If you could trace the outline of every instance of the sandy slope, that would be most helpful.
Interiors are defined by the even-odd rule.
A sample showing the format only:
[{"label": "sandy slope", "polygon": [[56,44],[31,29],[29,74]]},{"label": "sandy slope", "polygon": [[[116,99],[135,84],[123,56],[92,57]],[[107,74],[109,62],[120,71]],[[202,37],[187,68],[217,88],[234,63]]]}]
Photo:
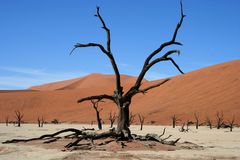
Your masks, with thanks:
[{"label": "sandy slope", "polygon": [[[130,151],[120,150],[116,152],[96,151],[61,152],[63,146],[59,146],[56,150],[48,147],[49,144],[45,144],[32,146],[33,144],[28,145],[18,144],[0,144],[0,160],[11,160],[15,159],[20,160],[51,160],[55,159],[62,160],[74,160],[79,159],[90,160],[94,159],[101,160],[137,160],[141,159],[146,160],[154,159],[175,160],[179,159],[190,160],[211,160],[216,159],[223,160],[240,159],[240,136],[239,138],[240,128],[234,128],[233,132],[229,132],[228,129],[219,129],[221,130],[213,129],[211,130],[206,127],[200,127],[197,131],[194,127],[190,127],[191,131],[184,133],[178,131],[179,127],[174,129],[169,126],[144,126],[142,131],[138,130],[140,126],[131,126],[132,133],[145,135],[147,133],[154,133],[161,134],[164,127],[166,127],[165,137],[170,134],[173,135],[172,139],[180,138],[181,143],[185,141],[192,142],[197,144],[203,146],[203,150],[195,149],[182,149],[174,151],[146,151],[138,150]],[[4,124],[0,124],[0,142],[13,138],[26,138],[37,137],[43,134],[52,133],[62,129],[71,128],[75,128],[82,129],[82,127],[95,127],[97,126],[67,124],[55,125],[46,125],[42,128],[38,128],[36,124],[26,124],[19,128],[19,127],[10,126],[6,127]],[[108,129],[108,125],[103,127]]]},{"label": "sandy slope", "polygon": [[[140,113],[146,116],[146,123],[154,122],[160,124],[170,124],[170,117],[175,114],[183,121],[189,120],[194,121],[193,113],[198,111],[202,123],[208,114],[215,122],[215,115],[217,111],[223,111],[225,120],[226,121],[230,120],[233,115],[235,115],[236,122],[240,124],[240,99],[239,101],[240,93],[240,60],[237,60],[198,70],[182,75],[174,77],[168,82],[162,86],[152,90],[148,93],[144,95],[140,94],[133,99],[131,111],[136,114]],[[92,74],[88,76],[71,80],[32,87],[28,90],[22,91],[0,91],[0,121],[4,121],[4,117],[10,115],[10,120],[14,120],[13,112],[18,109],[24,112],[24,121],[31,122],[35,122],[38,116],[44,116],[48,122],[55,118],[62,120],[60,121],[89,123],[95,120],[95,114],[90,103],[77,104],[76,101],[81,98],[87,96],[105,93],[112,94],[113,89],[115,84],[113,75]],[[99,105],[105,109],[101,113],[103,121],[108,122],[108,115],[110,111],[115,111],[116,107],[110,102],[106,102]],[[124,75],[122,80],[125,91],[129,88],[136,78]],[[144,81],[143,86],[147,86],[156,82]]]}]

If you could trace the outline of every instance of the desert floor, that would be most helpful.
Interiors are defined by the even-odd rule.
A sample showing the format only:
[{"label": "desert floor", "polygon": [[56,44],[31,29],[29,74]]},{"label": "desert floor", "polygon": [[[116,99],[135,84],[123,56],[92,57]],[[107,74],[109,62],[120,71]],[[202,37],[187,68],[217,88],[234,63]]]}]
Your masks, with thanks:
[{"label": "desert floor", "polygon": [[[145,160],[152,159],[159,160],[195,159],[197,160],[202,159],[206,160],[221,159],[240,159],[240,128],[234,128],[233,132],[229,132],[229,129],[220,129],[218,130],[215,128],[211,130],[206,127],[200,127],[197,131],[192,125],[189,132],[184,133],[179,131],[179,125],[174,129],[170,126],[144,126],[142,131],[139,130],[140,126],[136,125],[131,126],[132,133],[141,134],[154,133],[161,134],[164,127],[166,127],[166,136],[173,135],[171,139],[181,138],[180,143],[187,141],[203,146],[203,149],[181,149],[174,151],[152,151],[142,150],[109,152],[105,151],[68,151],[64,152],[60,149],[50,149],[41,145],[7,144],[0,144],[0,159],[3,160],[76,160],[80,159],[90,160],[94,159],[99,160]],[[88,128],[92,128],[97,126],[74,124],[59,124],[55,125],[51,124],[47,124],[42,128],[38,128],[36,124],[24,124],[20,127],[14,127],[11,123],[7,128],[4,124],[0,124],[0,142],[15,138],[29,138],[38,137],[44,134],[51,133],[61,130],[61,129],[72,128],[82,129],[83,127]],[[109,125],[104,126],[105,130]]]}]

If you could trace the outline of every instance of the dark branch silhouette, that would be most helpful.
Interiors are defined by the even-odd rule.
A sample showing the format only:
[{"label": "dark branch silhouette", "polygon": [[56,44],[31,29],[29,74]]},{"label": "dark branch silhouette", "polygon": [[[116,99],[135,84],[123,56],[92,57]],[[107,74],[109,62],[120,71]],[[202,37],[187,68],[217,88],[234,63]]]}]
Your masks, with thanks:
[{"label": "dark branch silhouette", "polygon": [[178,31],[182,25],[185,16],[183,12],[182,2],[180,2],[180,10],[181,16],[179,21],[170,40],[161,44],[158,48],[148,55],[138,76],[134,85],[130,89],[123,93],[123,88],[121,84],[121,79],[119,71],[113,55],[111,49],[111,37],[110,30],[107,26],[103,18],[100,13],[100,9],[98,6],[95,16],[100,20],[103,29],[106,33],[107,37],[106,48],[104,45],[96,43],[89,43],[85,44],[77,43],[74,47],[70,54],[77,48],[90,47],[96,47],[100,49],[104,55],[106,55],[111,63],[115,76],[116,85],[112,95],[108,95],[104,94],[82,98],[77,102],[80,103],[86,101],[106,99],[112,101],[117,105],[119,112],[118,116],[117,131],[119,133],[130,138],[131,137],[131,133],[129,128],[130,122],[129,108],[131,104],[132,97],[139,93],[145,93],[151,89],[158,87],[164,84],[171,79],[166,79],[161,82],[147,87],[142,89],[141,86],[146,73],[155,65],[159,63],[164,61],[168,61],[172,63],[175,68],[181,73],[183,74],[183,72],[175,61],[171,56],[175,54],[181,55],[179,50],[169,50],[162,54],[163,48],[164,50],[168,47],[174,45],[183,45],[176,40]]},{"label": "dark branch silhouette", "polygon": [[136,114],[134,114],[131,112],[130,111],[129,121],[129,125],[130,125],[134,122]]},{"label": "dark branch silhouette", "polygon": [[147,92],[148,90],[158,87],[163,84],[170,80],[169,78],[167,79],[166,79],[156,84],[149,86],[145,88],[141,89],[138,90],[138,93],[143,93],[143,94]]},{"label": "dark branch silhouette", "polygon": [[196,129],[198,129],[199,125],[199,113],[196,113],[195,111],[194,115],[196,122]]},{"label": "dark branch silhouette", "polygon": [[171,115],[172,123],[173,128],[175,128],[178,121],[180,121],[180,118],[179,120],[175,114],[172,116]]},{"label": "dark branch silhouette", "polygon": [[216,114],[217,125],[217,129],[220,129],[222,126],[224,122],[223,116],[223,112],[219,113],[218,111]]},{"label": "dark branch silhouette", "polygon": [[111,111],[109,114],[110,128],[112,128],[114,123],[117,117],[115,112],[113,115]]},{"label": "dark branch silhouette", "polygon": [[230,132],[232,132],[234,125],[235,120],[235,116],[232,116],[232,119],[228,121],[230,130]]},{"label": "dark branch silhouette", "polygon": [[143,128],[143,124],[144,124],[145,117],[139,114],[138,115],[138,116],[140,124],[140,130],[144,129]]},{"label": "dark branch silhouette", "polygon": [[206,121],[207,127],[208,125],[211,130],[212,128],[212,123],[211,119],[207,116],[206,119]]},{"label": "dark branch silhouette", "polygon": [[86,101],[90,101],[88,100],[92,101],[90,100],[96,100],[101,101],[99,100],[106,99],[111,100],[115,102],[113,97],[109,95],[104,94],[104,95],[91,96],[83,98],[79,100],[78,99],[78,103],[79,103]]},{"label": "dark branch silhouette", "polygon": [[44,122],[45,124],[44,117],[42,115],[41,119],[39,116],[37,120],[38,124],[38,127],[43,127]]},{"label": "dark branch silhouette", "polygon": [[[145,61],[144,65],[143,66],[142,71],[141,71],[135,84],[135,87],[138,89],[141,85],[141,83],[146,73],[150,68],[148,67],[151,59],[159,53],[166,47],[172,45],[182,45],[181,43],[177,42],[176,41],[177,34],[182,24],[183,20],[185,16],[183,13],[182,1],[181,3],[180,1],[181,11],[181,18],[175,29],[173,36],[171,40],[160,45],[160,47],[158,48],[149,55]],[[159,59],[157,63],[166,60],[170,60],[176,64],[175,62],[170,59],[168,59],[170,54],[174,53],[176,52],[169,52],[171,53],[167,53],[160,58],[157,59]],[[177,51],[178,54],[181,54],[179,53],[181,52]],[[178,69],[179,71],[179,67],[177,67]],[[181,73],[183,73],[182,71]]]},{"label": "dark branch silhouette", "polygon": [[9,120],[9,116],[6,116],[5,118],[5,122],[6,126],[8,126]]},{"label": "dark branch silhouette", "polygon": [[91,101],[92,105],[96,113],[96,116],[99,130],[102,130],[102,121],[100,117],[100,112],[102,111],[102,107],[100,110],[99,107],[98,103],[102,101],[98,100],[97,101],[91,100]]}]

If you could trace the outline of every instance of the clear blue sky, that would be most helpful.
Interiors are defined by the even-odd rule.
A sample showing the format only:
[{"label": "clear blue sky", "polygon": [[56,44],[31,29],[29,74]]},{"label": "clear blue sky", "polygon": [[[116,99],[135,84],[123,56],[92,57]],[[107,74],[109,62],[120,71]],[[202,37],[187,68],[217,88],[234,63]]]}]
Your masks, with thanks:
[{"label": "clear blue sky", "polygon": [[[0,28],[0,89],[22,89],[35,85],[82,76],[95,72],[100,73],[113,73],[112,69],[108,60],[98,49],[90,48],[76,50],[74,55],[69,56],[70,51],[76,42],[84,43],[93,42],[101,43],[105,45],[106,40],[105,33],[101,28],[101,24],[97,18],[93,16],[96,11],[96,5],[100,6],[101,13],[111,31],[112,37],[112,50],[118,64],[121,73],[137,76],[139,72],[146,56],[158,47],[161,43],[170,39],[177,23],[180,17],[180,9],[179,0],[130,0],[112,1],[103,0],[99,1],[93,0],[25,0],[0,0],[0,19],[1,23]],[[240,0],[183,0],[184,11],[187,16],[179,32],[177,39],[184,44],[182,47],[174,47],[181,50],[181,56],[174,56],[174,58],[184,71],[188,72],[211,65],[233,60],[240,59],[240,44],[239,40],[240,36]],[[152,68],[145,78],[152,80],[179,74],[174,67],[167,61]]]}]

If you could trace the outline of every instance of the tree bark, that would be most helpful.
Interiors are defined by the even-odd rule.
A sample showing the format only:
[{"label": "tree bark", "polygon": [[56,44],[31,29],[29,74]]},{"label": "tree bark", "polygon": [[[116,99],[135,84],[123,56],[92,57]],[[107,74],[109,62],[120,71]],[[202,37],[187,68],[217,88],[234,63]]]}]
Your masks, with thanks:
[{"label": "tree bark", "polygon": [[99,130],[102,130],[101,118],[100,117],[99,112],[96,113],[97,117],[98,126]]},{"label": "tree bark", "polygon": [[131,137],[131,133],[129,127],[129,110],[130,102],[126,103],[122,104],[124,105],[119,105],[118,107],[119,111],[118,116],[117,128],[117,132],[118,134],[122,134],[122,136],[126,138],[130,138]]}]

